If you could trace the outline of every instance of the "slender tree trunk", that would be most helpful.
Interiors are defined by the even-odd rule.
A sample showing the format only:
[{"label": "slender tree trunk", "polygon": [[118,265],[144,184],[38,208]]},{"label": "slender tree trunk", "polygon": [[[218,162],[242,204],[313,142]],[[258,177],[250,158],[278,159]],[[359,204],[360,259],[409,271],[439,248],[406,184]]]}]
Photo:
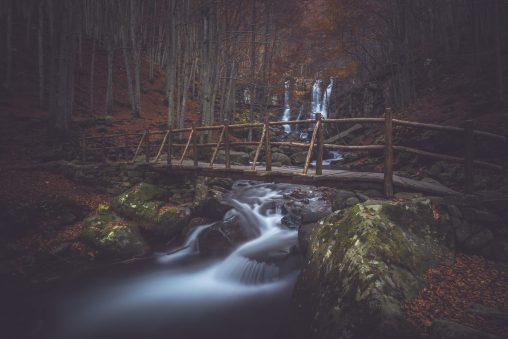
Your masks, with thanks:
[{"label": "slender tree trunk", "polygon": [[[250,93],[251,91],[250,105],[249,118],[250,122],[254,122],[254,103],[256,99],[256,80],[255,76],[256,64],[256,31],[255,33],[256,25],[256,1],[252,0],[252,11],[251,34],[251,53],[250,57],[251,61],[251,67],[250,71],[251,75],[251,88]],[[248,140],[252,142],[253,133],[252,129],[249,129],[248,136]]]},{"label": "slender tree trunk", "polygon": [[96,40],[94,36],[92,39],[92,53],[91,57],[90,74],[90,98],[89,111],[92,115],[95,111],[95,98],[94,94],[95,90],[94,84],[95,70],[96,46]]},{"label": "slender tree trunk", "polygon": [[5,84],[4,84],[6,88],[10,88],[11,84],[12,74],[12,23],[13,9],[14,3],[10,2],[7,6],[7,11],[6,30],[7,34],[6,35],[6,73]]},{"label": "slender tree trunk", "polygon": [[176,0],[170,0],[169,7],[171,20],[170,24],[169,41],[168,49],[169,47],[168,56],[168,61],[166,66],[167,86],[167,90],[168,110],[167,114],[168,124],[174,127],[176,126],[175,115],[175,103],[176,71],[176,46],[177,42],[176,29]]},{"label": "slender tree trunk", "polygon": [[109,37],[107,45],[107,55],[108,71],[107,82],[106,105],[106,115],[111,115],[113,110],[113,65],[114,51],[111,37]]},{"label": "slender tree trunk", "polygon": [[502,56],[502,51],[501,36],[502,28],[500,20],[500,13],[501,8],[500,3],[501,0],[496,0],[495,7],[495,20],[496,50],[497,72],[498,92],[499,98],[502,102],[504,99],[504,70]]},{"label": "slender tree trunk", "polygon": [[124,55],[125,64],[128,86],[128,92],[131,103],[131,107],[132,113],[135,118],[139,118],[139,115],[136,115],[136,109],[134,97],[132,81],[131,68],[131,64],[128,50],[127,49],[127,42],[126,44],[127,36],[127,32],[123,31],[122,38],[122,47]]},{"label": "slender tree trunk", "polygon": [[44,31],[44,21],[43,8],[44,2],[40,0],[38,8],[39,25],[38,36],[38,51],[39,56],[38,60],[39,76],[39,106],[43,108],[45,96],[45,83],[44,60],[44,45],[43,41]]},{"label": "slender tree trunk", "polygon": [[130,28],[132,48],[132,53],[134,65],[134,106],[135,110],[132,114],[136,117],[140,117],[140,108],[141,86],[140,76],[141,52],[139,46],[139,42],[137,38],[136,31],[137,16],[141,14],[136,13],[135,2],[134,0],[130,0],[130,9],[131,13],[130,18]]}]

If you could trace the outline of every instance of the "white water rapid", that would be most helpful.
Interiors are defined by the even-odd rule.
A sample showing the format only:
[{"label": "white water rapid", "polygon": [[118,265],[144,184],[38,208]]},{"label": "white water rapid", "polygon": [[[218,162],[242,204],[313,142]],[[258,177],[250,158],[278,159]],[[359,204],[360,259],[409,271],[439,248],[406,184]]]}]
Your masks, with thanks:
[{"label": "white water rapid", "polygon": [[284,191],[290,189],[290,185],[263,184],[239,181],[235,184],[226,201],[233,207],[223,219],[238,218],[241,227],[250,228],[256,236],[240,245],[229,254],[219,258],[205,258],[200,253],[200,235],[214,224],[199,225],[191,231],[181,246],[169,252],[156,255],[154,259],[133,265],[126,265],[120,273],[109,270],[96,279],[82,279],[76,284],[70,284],[65,292],[59,291],[48,294],[48,307],[52,320],[50,328],[44,333],[49,338],[97,339],[102,338],[183,338],[187,339],[208,338],[242,338],[246,339],[263,338],[273,339],[283,337],[280,331],[285,321],[290,295],[298,274],[301,260],[297,244],[297,231],[281,225],[281,209],[277,201],[282,199]]}]

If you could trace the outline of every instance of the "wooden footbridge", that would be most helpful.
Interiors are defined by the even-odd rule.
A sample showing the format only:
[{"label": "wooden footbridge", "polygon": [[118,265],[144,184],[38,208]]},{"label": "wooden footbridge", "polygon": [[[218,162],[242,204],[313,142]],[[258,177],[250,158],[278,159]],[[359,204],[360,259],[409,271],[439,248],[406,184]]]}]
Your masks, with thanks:
[{"label": "wooden footbridge", "polygon": [[[473,129],[473,121],[466,121],[464,127],[448,126],[422,123],[393,119],[391,109],[386,109],[384,118],[361,118],[323,119],[320,113],[315,113],[316,119],[271,122],[242,124],[227,124],[211,126],[193,126],[189,128],[175,129],[170,127],[166,130],[96,136],[81,138],[81,153],[82,161],[99,158],[104,161],[111,158],[131,162],[142,161],[158,169],[171,173],[229,177],[237,179],[251,179],[290,182],[337,187],[369,185],[375,184],[383,187],[386,197],[391,198],[394,193],[394,188],[440,195],[456,194],[457,192],[434,181],[420,181],[394,175],[394,151],[405,152],[435,159],[460,163],[464,165],[465,181],[465,192],[469,193],[473,191],[475,168],[485,168],[497,171],[504,171],[503,165],[475,159],[475,141],[478,137],[490,139],[506,144],[507,137]],[[393,144],[393,126],[440,131],[456,134],[464,139],[464,156],[460,157],[430,152],[419,149]],[[384,151],[384,173],[357,172],[341,170],[323,169],[323,157],[325,150],[337,150],[349,152]],[[376,124],[384,126],[384,144],[352,146],[326,143],[324,136],[326,126],[352,124]],[[305,125],[313,127],[310,142],[272,141],[271,134],[273,129],[284,125]],[[299,148],[306,152],[306,158],[303,167],[287,166],[272,166],[272,147],[282,147]],[[231,160],[232,148],[241,146],[255,146],[250,166],[240,165]],[[243,141],[238,136],[248,130],[260,132],[260,138],[256,141]],[[212,148],[213,152],[206,152],[212,157],[205,162],[199,151]],[[264,168],[259,168],[258,161],[264,152]],[[315,158],[315,170],[309,171],[312,158]],[[199,141],[205,139],[209,142]]]}]

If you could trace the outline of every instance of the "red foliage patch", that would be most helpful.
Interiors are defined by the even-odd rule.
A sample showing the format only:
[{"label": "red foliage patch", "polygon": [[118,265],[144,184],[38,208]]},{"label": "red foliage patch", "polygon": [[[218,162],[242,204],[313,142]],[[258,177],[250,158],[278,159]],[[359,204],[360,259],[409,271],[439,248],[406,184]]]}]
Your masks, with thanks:
[{"label": "red foliage patch", "polygon": [[423,334],[428,334],[428,328],[432,325],[433,319],[444,318],[498,335],[504,338],[508,338],[508,324],[503,324],[467,311],[472,303],[481,304],[508,313],[508,268],[477,256],[470,256],[459,254],[452,265],[441,265],[427,271],[424,275],[427,287],[422,290],[417,298],[405,304],[405,314],[417,327],[421,329]]}]

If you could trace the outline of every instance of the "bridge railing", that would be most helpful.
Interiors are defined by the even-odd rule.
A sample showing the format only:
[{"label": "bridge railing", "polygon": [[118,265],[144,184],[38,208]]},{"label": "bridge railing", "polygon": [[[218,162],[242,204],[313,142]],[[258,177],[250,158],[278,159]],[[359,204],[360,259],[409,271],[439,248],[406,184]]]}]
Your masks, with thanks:
[{"label": "bridge railing", "polygon": [[[85,137],[81,139],[81,159],[86,162],[89,152],[99,152],[102,160],[106,160],[111,152],[122,152],[127,156],[132,156],[131,162],[138,160],[141,152],[145,155],[144,162],[158,162],[165,151],[167,166],[175,165],[175,161],[182,167],[186,158],[191,156],[195,168],[199,167],[199,148],[212,148],[213,152],[208,167],[213,168],[220,150],[224,150],[224,167],[231,170],[231,148],[237,146],[257,146],[250,169],[255,172],[257,163],[263,149],[265,154],[265,171],[272,171],[271,146],[279,146],[300,148],[307,151],[302,174],[307,176],[313,154],[316,160],[315,175],[323,175],[323,158],[324,150],[338,150],[351,152],[384,151],[384,190],[387,197],[393,196],[394,151],[405,152],[435,159],[463,163],[465,176],[465,192],[472,193],[474,184],[474,168],[479,167],[500,171],[504,169],[502,165],[475,159],[475,136],[506,143],[507,137],[500,135],[474,129],[474,122],[470,120],[466,121],[463,127],[448,126],[393,119],[392,110],[387,108],[383,118],[357,118],[323,119],[320,113],[315,114],[315,119],[271,122],[265,119],[264,123],[228,124],[209,126],[199,126],[193,125],[189,128],[176,129],[170,128],[163,131],[151,131],[147,130],[143,133],[130,133]],[[393,145],[393,126],[448,132],[462,135],[465,147],[464,156],[461,157],[432,152],[407,146]],[[384,143],[368,145],[346,145],[325,143],[324,134],[326,125],[339,125],[352,123],[384,125]],[[305,125],[313,126],[310,142],[278,141],[270,141],[271,127],[286,125]],[[260,129],[260,139],[256,141],[239,141],[232,131]],[[208,135],[215,133],[216,138],[213,142],[199,143],[200,131]],[[176,159],[176,149],[181,149],[181,155]],[[186,142],[175,143],[175,139],[183,140]],[[119,142],[113,142],[117,139],[124,140]]]}]

